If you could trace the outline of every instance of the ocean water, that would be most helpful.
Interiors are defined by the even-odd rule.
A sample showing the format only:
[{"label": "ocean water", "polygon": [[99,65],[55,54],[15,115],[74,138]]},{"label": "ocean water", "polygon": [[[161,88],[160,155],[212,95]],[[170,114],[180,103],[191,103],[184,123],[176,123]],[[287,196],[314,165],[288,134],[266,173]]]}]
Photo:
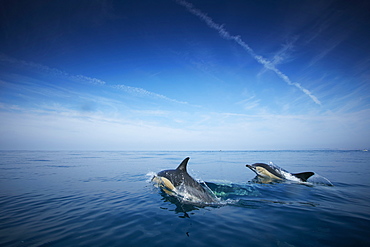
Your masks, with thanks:
[{"label": "ocean water", "polygon": [[[370,152],[360,151],[281,151],[159,152],[24,151],[0,151],[0,246],[187,246],[276,246],[280,247],[303,246],[370,246]],[[188,171],[195,179],[206,182],[220,199],[220,204],[209,206],[183,204],[178,200],[163,193],[150,182],[151,175],[165,169],[174,169],[186,157],[190,157]],[[314,171],[316,175],[306,184],[288,182],[263,184],[254,182],[255,174],[244,165],[270,161],[290,172]]]}]

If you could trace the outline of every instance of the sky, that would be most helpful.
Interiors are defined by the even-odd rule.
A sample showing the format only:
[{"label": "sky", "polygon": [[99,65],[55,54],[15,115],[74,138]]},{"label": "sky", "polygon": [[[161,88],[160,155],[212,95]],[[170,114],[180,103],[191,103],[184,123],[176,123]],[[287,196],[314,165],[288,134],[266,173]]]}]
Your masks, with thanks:
[{"label": "sky", "polygon": [[0,149],[6,150],[283,150],[324,149],[370,149],[370,38],[370,1],[300,0],[257,0],[191,0],[144,0],[132,1],[110,0],[83,1],[61,0],[49,1],[5,0],[0,3]]}]

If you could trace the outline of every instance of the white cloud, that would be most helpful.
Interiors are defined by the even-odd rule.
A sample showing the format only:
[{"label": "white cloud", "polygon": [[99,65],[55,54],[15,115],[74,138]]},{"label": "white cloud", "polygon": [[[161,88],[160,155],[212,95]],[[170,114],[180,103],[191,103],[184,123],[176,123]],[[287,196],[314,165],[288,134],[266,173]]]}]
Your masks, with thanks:
[{"label": "white cloud", "polygon": [[267,114],[253,115],[229,113],[192,114],[182,119],[181,128],[176,128],[173,124],[156,121],[151,121],[144,118],[135,119],[135,116],[144,114],[158,116],[175,116],[172,121],[176,121],[178,113],[155,111],[147,111],[139,112],[131,118],[122,114],[113,114],[102,112],[85,113],[71,110],[58,106],[54,106],[54,110],[27,110],[18,108],[14,111],[0,111],[0,134],[2,138],[0,142],[0,149],[47,149],[124,150],[215,150],[292,149],[325,148],[342,148],[346,149],[369,148],[370,133],[362,131],[370,127],[370,110],[339,115],[329,112],[320,116],[314,115],[285,115]]},{"label": "white cloud", "polygon": [[138,150],[161,149],[183,149],[185,144],[189,144],[189,139],[194,135],[192,131],[166,127],[142,121],[135,121],[121,117],[113,117],[97,114],[92,114],[86,115],[76,111],[52,112],[43,113],[39,111],[37,112],[0,112],[0,133],[2,137],[0,144],[0,149],[53,149],[57,150],[64,149],[76,150],[74,149],[113,150]]}]

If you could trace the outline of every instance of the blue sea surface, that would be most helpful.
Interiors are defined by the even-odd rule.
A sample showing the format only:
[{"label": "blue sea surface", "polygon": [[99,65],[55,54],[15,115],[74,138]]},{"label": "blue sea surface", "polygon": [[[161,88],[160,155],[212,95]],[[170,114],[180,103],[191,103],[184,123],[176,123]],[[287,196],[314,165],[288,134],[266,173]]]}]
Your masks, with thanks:
[{"label": "blue sea surface", "polygon": [[[370,246],[370,152],[362,151],[256,151],[180,152],[56,151],[0,151],[0,246],[178,246],[276,246],[280,247],[303,246]],[[195,179],[206,182],[220,199],[219,205],[205,206],[184,204],[160,191],[150,181],[153,174],[165,169],[175,169],[185,157],[190,157],[188,171]],[[255,174],[244,165],[270,161],[290,172],[314,171],[316,175],[306,183],[281,182],[264,184],[253,182]]]}]

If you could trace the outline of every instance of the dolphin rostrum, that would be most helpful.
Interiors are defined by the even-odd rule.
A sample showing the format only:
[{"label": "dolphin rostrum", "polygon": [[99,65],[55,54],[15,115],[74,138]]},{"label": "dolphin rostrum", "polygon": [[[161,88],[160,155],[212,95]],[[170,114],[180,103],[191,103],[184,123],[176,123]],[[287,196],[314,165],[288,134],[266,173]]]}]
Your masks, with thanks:
[{"label": "dolphin rostrum", "polygon": [[190,158],[187,156],[175,170],[165,170],[160,172],[152,178],[152,181],[158,184],[161,189],[166,193],[170,195],[174,195],[180,197],[183,201],[187,202],[204,203],[214,203],[218,201],[214,195],[209,188],[204,187],[189,175],[187,171],[187,164]]},{"label": "dolphin rostrum", "polygon": [[302,182],[306,182],[308,178],[314,175],[314,172],[291,173],[290,173],[279,167],[271,163],[269,165],[264,163],[254,163],[256,164],[248,165],[247,163],[246,167],[250,168],[251,170],[257,174],[257,176],[265,178],[269,178],[279,180],[293,180]]}]

